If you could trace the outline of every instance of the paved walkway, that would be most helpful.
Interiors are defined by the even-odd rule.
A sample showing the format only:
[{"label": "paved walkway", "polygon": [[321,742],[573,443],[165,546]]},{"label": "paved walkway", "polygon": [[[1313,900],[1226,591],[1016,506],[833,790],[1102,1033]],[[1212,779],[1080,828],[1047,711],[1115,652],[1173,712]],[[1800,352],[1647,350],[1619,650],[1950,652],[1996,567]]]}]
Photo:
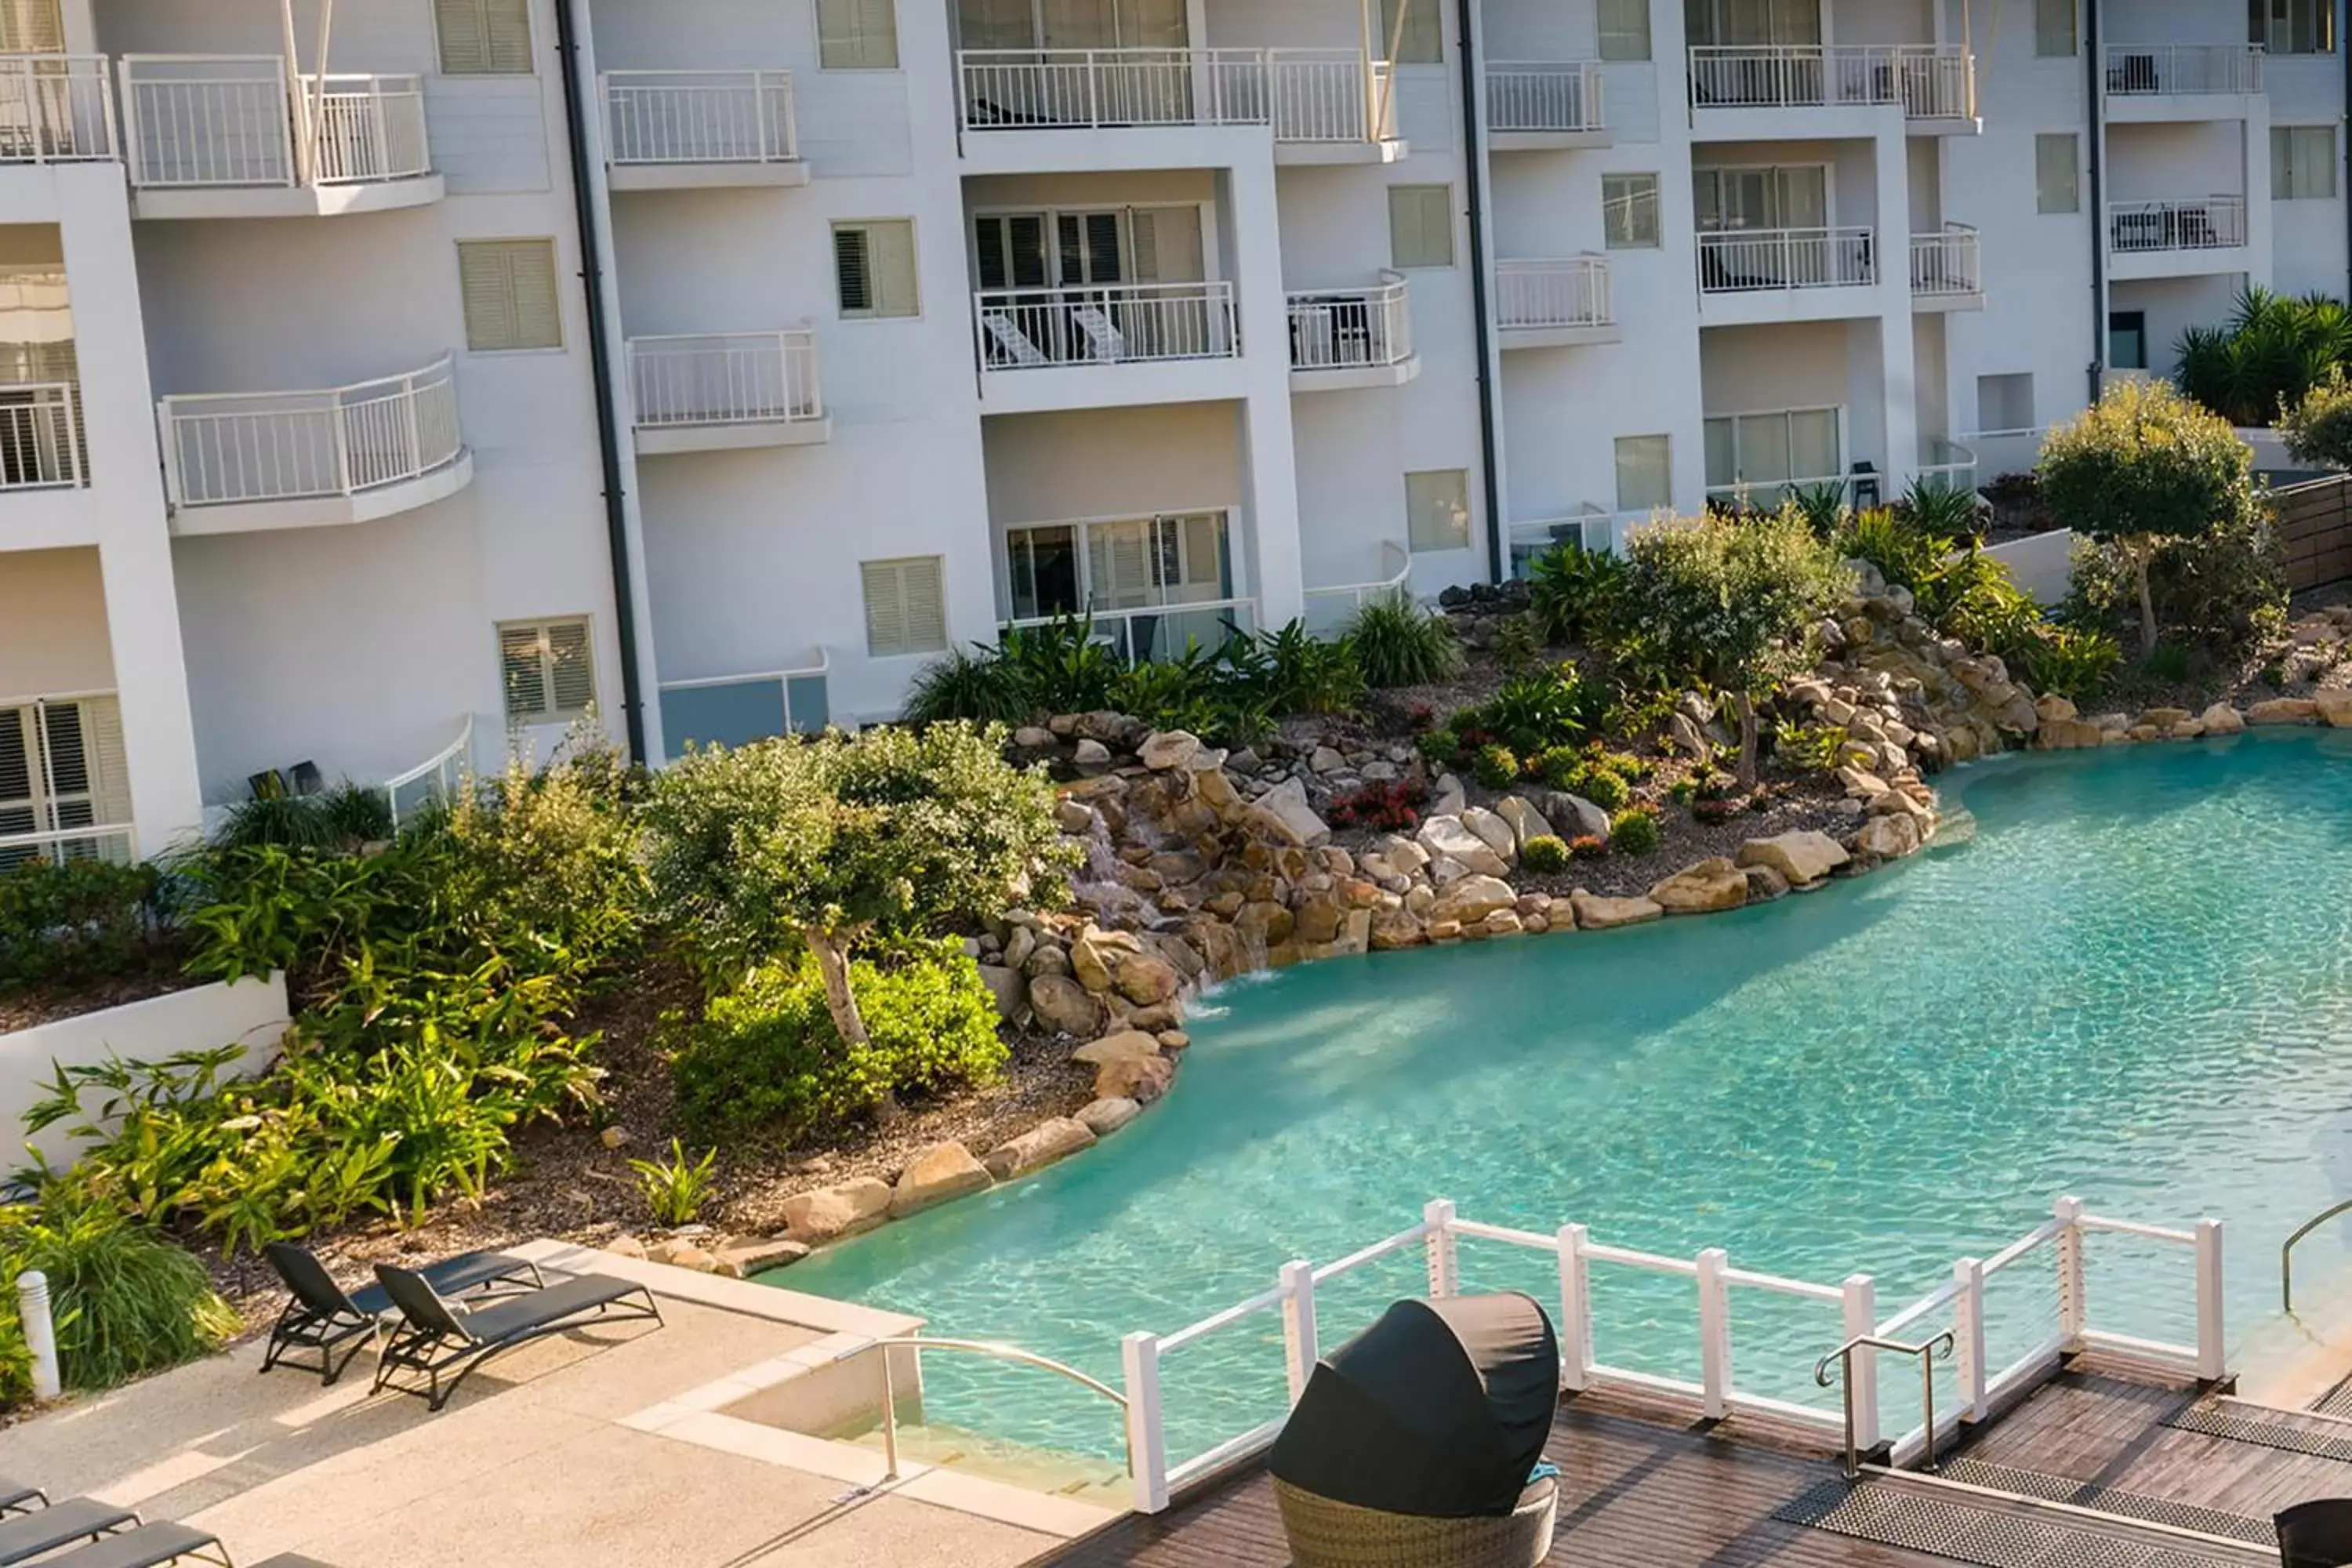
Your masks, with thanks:
[{"label": "paved walkway", "polygon": [[494,1361],[436,1415],[416,1397],[367,1394],[373,1358],[364,1353],[333,1389],[291,1369],[257,1377],[258,1342],[0,1431],[0,1472],[62,1496],[89,1495],[217,1531],[240,1563],[298,1551],[342,1568],[732,1568],[924,1563],[940,1568],[1012,1568],[1100,1520],[1101,1514],[934,1472],[862,1495],[854,1482],[879,1480],[880,1460],[859,1450],[725,1417],[717,1405],[741,1389],[827,1363],[856,1335],[904,1331],[909,1319],[541,1243],[545,1258],[653,1282],[667,1325],[624,1324],[551,1339]]}]

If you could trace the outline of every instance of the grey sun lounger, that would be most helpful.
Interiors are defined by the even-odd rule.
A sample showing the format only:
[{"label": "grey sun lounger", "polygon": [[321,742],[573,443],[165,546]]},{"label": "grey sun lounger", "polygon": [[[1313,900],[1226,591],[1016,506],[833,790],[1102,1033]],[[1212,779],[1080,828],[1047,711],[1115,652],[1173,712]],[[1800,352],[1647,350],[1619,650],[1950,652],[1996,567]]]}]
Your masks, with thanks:
[{"label": "grey sun lounger", "polygon": [[[332,1385],[358,1352],[373,1341],[396,1309],[382,1284],[346,1293],[312,1252],[299,1246],[280,1242],[266,1245],[264,1253],[291,1296],[270,1332],[260,1369],[264,1373],[281,1364],[320,1373],[322,1385]],[[529,1260],[478,1251],[446,1259],[417,1271],[436,1291],[453,1297],[474,1291],[541,1287],[545,1283],[537,1267]],[[317,1361],[292,1359],[289,1352],[316,1351]],[[337,1349],[349,1344],[339,1358]]]},{"label": "grey sun lounger", "polygon": [[0,1564],[18,1564],[79,1542],[89,1542],[139,1526],[140,1521],[135,1511],[88,1499],[73,1499],[0,1521]]},{"label": "grey sun lounger", "polygon": [[173,1521],[141,1525],[97,1539],[89,1544],[58,1556],[42,1558],[35,1568],[160,1568],[189,1559],[226,1568],[235,1568],[231,1558],[216,1535]]},{"label": "grey sun lounger", "polygon": [[585,1275],[522,1294],[499,1297],[473,1307],[446,1300],[424,1275],[378,1263],[376,1277],[402,1315],[403,1323],[383,1348],[372,1393],[383,1390],[401,1371],[422,1374],[425,1385],[400,1388],[426,1397],[431,1410],[439,1411],[467,1375],[496,1354],[549,1335],[604,1321],[663,1321],[648,1289],[635,1282],[607,1276]]},{"label": "grey sun lounger", "polygon": [[47,1507],[48,1500],[45,1491],[5,1477],[0,1477],[0,1518]]}]

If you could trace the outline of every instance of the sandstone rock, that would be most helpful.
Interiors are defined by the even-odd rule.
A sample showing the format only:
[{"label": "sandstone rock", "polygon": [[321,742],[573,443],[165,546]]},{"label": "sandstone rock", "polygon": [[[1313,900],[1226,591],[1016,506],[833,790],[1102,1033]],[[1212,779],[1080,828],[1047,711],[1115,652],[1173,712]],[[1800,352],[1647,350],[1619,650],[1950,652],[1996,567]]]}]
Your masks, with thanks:
[{"label": "sandstone rock", "polygon": [[1015,730],[1013,739],[1015,746],[1027,750],[1043,750],[1054,747],[1057,743],[1053,731],[1041,726],[1024,726]]},{"label": "sandstone rock", "polygon": [[1401,874],[1410,876],[1426,867],[1432,858],[1430,852],[1414,839],[1390,834],[1375,841],[1372,847],[1373,851]]},{"label": "sandstone rock", "polygon": [[1473,875],[1454,882],[1442,891],[1431,911],[1431,923],[1452,921],[1465,927],[1486,921],[1489,915],[1498,910],[1515,910],[1517,893],[1506,882],[1493,876]]},{"label": "sandstone rock", "polygon": [[1140,1057],[1158,1057],[1161,1048],[1155,1034],[1130,1029],[1109,1035],[1078,1047],[1072,1052],[1069,1059],[1079,1064],[1098,1068],[1115,1061]]},{"label": "sandstone rock", "polygon": [[1200,800],[1222,819],[1228,820],[1241,810],[1241,796],[1232,779],[1222,769],[1193,773],[1195,793]]},{"label": "sandstone rock", "polygon": [[2140,714],[2134,727],[2148,726],[2161,731],[2168,731],[2190,719],[2189,711],[2179,708],[2159,707],[2147,710]]},{"label": "sandstone rock", "polygon": [[1469,828],[1461,816],[1442,815],[1429,816],[1420,826],[1417,839],[1433,859],[1452,858],[1473,874],[1498,878],[1507,875],[1508,864],[1486,839]]},{"label": "sandstone rock", "polygon": [[1864,824],[1857,837],[1855,847],[1858,851],[1887,859],[1900,858],[1914,853],[1921,847],[1922,839],[1918,822],[1907,816],[1897,815],[1874,817]]},{"label": "sandstone rock", "polygon": [[1675,712],[1669,719],[1668,735],[1673,743],[1686,754],[1696,758],[1703,758],[1708,755],[1711,750],[1696,724],[1685,714]]},{"label": "sandstone rock", "polygon": [[1181,983],[1177,971],[1165,960],[1148,953],[1133,953],[1123,958],[1118,968],[1117,985],[1120,994],[1138,1005],[1148,1006],[1164,1003],[1177,994]]},{"label": "sandstone rock", "polygon": [[1105,931],[1089,925],[1072,946],[1070,956],[1075,976],[1089,992],[1108,992],[1114,984],[1118,966],[1130,954],[1140,952],[1140,940],[1129,931]]},{"label": "sandstone rock", "polygon": [[1094,1091],[1097,1099],[1123,1098],[1148,1104],[1163,1095],[1171,1085],[1176,1072],[1176,1062],[1162,1054],[1150,1057],[1130,1057],[1101,1065],[1097,1070]]},{"label": "sandstone rock", "polygon": [[2245,715],[2246,722],[2252,725],[2311,724],[2319,718],[2318,703],[2310,699],[2278,698],[2257,702],[2251,706]]},{"label": "sandstone rock", "polygon": [[1064,833],[1082,837],[1091,832],[1096,819],[1094,810],[1083,803],[1073,799],[1065,798],[1058,801],[1055,805],[1056,824]]},{"label": "sandstone rock", "polygon": [[1466,797],[1462,784],[1453,774],[1441,774],[1433,789],[1433,797],[1430,811],[1433,816],[1457,816],[1466,805]]},{"label": "sandstone rock", "polygon": [[1156,1038],[1164,1052],[1180,1052],[1189,1047],[1192,1042],[1189,1033],[1181,1029],[1171,1028],[1158,1031]]},{"label": "sandstone rock", "polygon": [[2314,699],[2320,720],[2330,727],[2352,728],[2352,689],[2327,689],[2315,692]]},{"label": "sandstone rock", "polygon": [[736,1278],[746,1278],[796,1263],[808,1257],[812,1249],[804,1243],[779,1237],[740,1242],[719,1250],[716,1255],[719,1265],[718,1272]]},{"label": "sandstone rock", "polygon": [[1027,983],[1016,969],[992,964],[980,964],[979,973],[993,996],[1001,1021],[1013,1023],[1027,1005]]},{"label": "sandstone rock", "polygon": [[877,1227],[887,1218],[893,1194],[890,1186],[873,1177],[861,1177],[810,1192],[794,1194],[785,1200],[781,1212],[790,1238],[813,1246]]},{"label": "sandstone rock", "polygon": [[1040,1169],[1094,1143],[1096,1136],[1084,1125],[1072,1118],[1053,1118],[990,1151],[983,1163],[988,1173],[997,1181],[1007,1181]]},{"label": "sandstone rock", "polygon": [[1661,905],[1645,897],[1614,898],[1594,895],[1580,889],[1573,893],[1570,900],[1578,926],[1584,930],[1607,930],[1660,920],[1665,912]]},{"label": "sandstone rock", "polygon": [[1527,799],[1516,795],[1506,798],[1497,804],[1493,814],[1507,826],[1512,835],[1514,855],[1523,848],[1528,839],[1550,834],[1552,829],[1543,814]]},{"label": "sandstone rock", "polygon": [[1156,772],[1164,772],[1187,767],[1202,748],[1200,739],[1186,731],[1153,732],[1146,738],[1139,749],[1139,759],[1144,766]]},{"label": "sandstone rock", "polygon": [[[1032,978],[1028,989],[1029,1003],[1040,1023],[1054,1032],[1090,1038],[1101,1023],[1101,1006],[1085,986],[1066,975],[1049,973]],[[1041,952],[1059,952],[1049,948]]]},{"label": "sandstone rock", "polygon": [[2040,725],[2039,742],[2043,748],[2055,750],[2091,749],[2105,744],[2105,732],[2095,723],[2081,720],[2063,720]]},{"label": "sandstone rock", "polygon": [[1790,886],[1804,886],[1818,882],[1850,861],[1850,854],[1832,837],[1821,832],[1806,830],[1785,833],[1770,838],[1752,839],[1743,845],[1736,859],[1740,867],[1769,867],[1781,875]]},{"label": "sandstone rock", "polygon": [[1474,806],[1465,809],[1459,816],[1465,826],[1507,863],[1517,860],[1517,840],[1509,823],[1494,811]]},{"label": "sandstone rock", "polygon": [[1108,1136],[1134,1121],[1140,1112],[1141,1107],[1137,1101],[1121,1096],[1094,1100],[1076,1113],[1075,1119],[1097,1139]]},{"label": "sandstone rock", "polygon": [[1874,773],[1849,765],[1838,767],[1836,777],[1852,798],[1869,799],[1885,793],[1888,786],[1884,779]]},{"label": "sandstone rock", "polygon": [[1308,897],[1295,911],[1294,935],[1300,942],[1314,943],[1327,943],[1336,940],[1343,922],[1343,912],[1337,900],[1326,893]]},{"label": "sandstone rock", "polygon": [[1341,752],[1327,745],[1318,745],[1309,756],[1309,769],[1318,775],[1329,775],[1342,771],[1346,765],[1346,758]]},{"label": "sandstone rock", "polygon": [[1554,834],[1570,842],[1580,837],[1592,837],[1607,843],[1612,825],[1609,816],[1592,802],[1569,792],[1548,792],[1538,797],[1538,804]]},{"label": "sandstone rock", "polygon": [[1791,891],[1791,883],[1780,870],[1769,865],[1752,865],[1742,868],[1748,882],[1748,902],[1770,901],[1786,896]]},{"label": "sandstone rock", "polygon": [[2233,735],[2242,732],[2245,726],[2244,717],[2231,704],[2224,701],[2214,703],[2199,717],[2208,736]]},{"label": "sandstone rock", "polygon": [[1373,914],[1369,935],[1369,946],[1375,951],[1397,951],[1420,945],[1426,940],[1423,922],[1412,910],[1401,905],[1393,910],[1385,909]]},{"label": "sandstone rock", "polygon": [[2079,717],[2079,711],[2075,703],[2067,698],[2053,694],[2042,696],[2036,703],[2037,719],[2043,724],[2073,721]]},{"label": "sandstone rock", "polygon": [[1277,842],[1308,848],[1328,842],[1330,829],[1310,806],[1304,783],[1292,777],[1271,788],[1248,808],[1244,819],[1248,826]]},{"label": "sandstone rock", "polygon": [[632,1136],[626,1129],[619,1126],[609,1126],[600,1131],[599,1139],[601,1145],[607,1150],[617,1151],[629,1145],[633,1141]]},{"label": "sandstone rock", "polygon": [[1075,754],[1076,764],[1083,771],[1099,772],[1108,769],[1111,763],[1111,754],[1106,745],[1093,739],[1082,739],[1076,744]]},{"label": "sandstone rock", "polygon": [[992,1181],[986,1169],[961,1142],[946,1142],[920,1150],[909,1160],[894,1188],[890,1205],[891,1217],[903,1217],[988,1187]]},{"label": "sandstone rock", "polygon": [[1742,869],[1728,859],[1718,858],[1701,861],[1655,884],[1648,898],[1669,913],[1685,914],[1715,912],[1740,908],[1747,900],[1748,880]]},{"label": "sandstone rock", "polygon": [[648,1257],[647,1248],[640,1239],[633,1236],[624,1235],[608,1244],[604,1249],[617,1257],[635,1259],[643,1259]]},{"label": "sandstone rock", "polygon": [[1443,943],[1461,941],[1464,934],[1464,929],[1459,921],[1448,920],[1431,922],[1426,931],[1427,939],[1433,943]]},{"label": "sandstone rock", "polygon": [[1481,924],[1481,928],[1488,937],[1521,934],[1525,928],[1522,919],[1512,910],[1498,910],[1488,914]]}]

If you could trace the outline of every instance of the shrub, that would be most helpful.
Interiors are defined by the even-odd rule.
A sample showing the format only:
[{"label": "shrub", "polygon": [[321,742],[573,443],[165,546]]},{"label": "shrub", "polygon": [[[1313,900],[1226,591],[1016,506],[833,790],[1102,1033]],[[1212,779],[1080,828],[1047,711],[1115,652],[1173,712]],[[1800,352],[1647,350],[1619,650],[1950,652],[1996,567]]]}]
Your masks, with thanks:
[{"label": "shrub", "polygon": [[78,984],[124,973],[151,958],[160,932],[163,886],[160,874],[150,866],[117,866],[96,860],[71,860],[59,864],[37,857],[0,873],[0,991],[36,984]]},{"label": "shrub", "polygon": [[1535,772],[1550,788],[1573,792],[1582,782],[1586,765],[1584,753],[1574,745],[1562,743],[1545,748],[1536,759]]},{"label": "shrub", "polygon": [[1520,848],[1520,864],[1526,870],[1539,875],[1556,874],[1568,868],[1571,860],[1569,846],[1555,835],[1540,835],[1529,837]]},{"label": "shrub", "polygon": [[[199,1260],[125,1214],[109,1194],[67,1176],[46,1179],[36,1202],[0,1208],[0,1269],[12,1280],[26,1270],[41,1271],[49,1281],[60,1370],[68,1387],[101,1390],[216,1350],[238,1331],[237,1316],[214,1289]],[[29,1394],[29,1355],[25,1352],[14,1289],[0,1300],[0,1396],[13,1402]]]},{"label": "shrub", "polygon": [[1727,821],[1746,807],[1747,803],[1739,798],[1719,797],[1702,797],[1692,804],[1691,810],[1695,819],[1704,824],[1717,825]]},{"label": "shrub", "polygon": [[1623,560],[1610,552],[1588,552],[1563,542],[1538,556],[1529,569],[1530,611],[1546,641],[1555,644],[1587,643],[1607,639],[1622,620],[1628,573]]},{"label": "shrub", "polygon": [[1631,807],[1617,813],[1612,820],[1609,846],[1614,851],[1638,857],[1654,853],[1661,843],[1662,830],[1654,809],[1645,805]]},{"label": "shrub", "polygon": [[1501,622],[1490,647],[1500,668],[1514,674],[1524,672],[1537,661],[1542,650],[1542,639],[1530,615],[1524,614],[1507,616]]},{"label": "shrub", "polygon": [[1774,751],[1789,766],[1810,773],[1832,772],[1846,742],[1846,733],[1838,727],[1822,724],[1799,724],[1784,720],[1776,726]]},{"label": "shrub", "polygon": [[1975,538],[1979,531],[1981,501],[1976,491],[1936,478],[1915,480],[1894,509],[1915,528],[1927,536],[1950,544]]},{"label": "shrub", "polygon": [[1787,493],[1786,507],[1806,523],[1819,538],[1830,539],[1842,530],[1850,515],[1845,484],[1839,480],[1825,480],[1818,483],[1793,487]]},{"label": "shrub", "polygon": [[924,666],[914,679],[903,712],[906,721],[919,725],[954,721],[1020,724],[1035,711],[1018,668],[997,649],[977,647],[971,650],[954,649]]},{"label": "shrub", "polygon": [[1474,775],[1479,784],[1491,790],[1503,790],[1511,787],[1520,777],[1521,770],[1518,757],[1507,747],[1498,742],[1482,746],[1475,756]]},{"label": "shrub", "polygon": [[1550,747],[1573,742],[1601,725],[1612,702],[1612,694],[1603,683],[1585,677],[1574,662],[1563,662],[1555,668],[1510,677],[1489,701],[1456,714],[1454,723],[1458,733],[1471,727],[1495,734],[1517,750],[1537,756]]},{"label": "shrub", "polygon": [[1449,678],[1461,668],[1463,655],[1444,614],[1423,610],[1402,589],[1395,595],[1366,603],[1353,615],[1345,633],[1345,642],[1352,651],[1365,682],[1374,689],[1430,684]]},{"label": "shrub", "polygon": [[1865,560],[1874,566],[1889,584],[1916,590],[1937,573],[1949,551],[1946,542],[1894,509],[1879,508],[1857,513],[1832,538],[1842,558]]},{"label": "shrub", "polygon": [[694,1223],[699,1216],[713,1186],[717,1149],[709,1149],[699,1162],[688,1161],[679,1140],[673,1138],[667,1157],[656,1160],[632,1160],[629,1164],[638,1178],[639,1193],[656,1224],[672,1228]]},{"label": "shrub", "polygon": [[2251,286],[2241,292],[2231,321],[2224,328],[2191,327],[2178,340],[2180,386],[2189,397],[2236,426],[2267,426],[2352,357],[2352,319],[2341,303],[2318,292],[2297,298]]},{"label": "shrub", "polygon": [[1626,807],[1632,799],[1631,788],[1619,774],[1600,768],[1587,767],[1581,781],[1583,787],[1576,792],[1603,810],[1613,813]]},{"label": "shrub", "polygon": [[1588,860],[1604,858],[1610,850],[1607,840],[1596,835],[1580,835],[1571,840],[1569,847],[1572,859]]},{"label": "shrub", "polygon": [[1351,711],[1360,704],[1367,684],[1357,653],[1345,639],[1328,641],[1310,636],[1302,621],[1293,620],[1278,630],[1252,638],[1229,638],[1220,654],[1238,688],[1234,697],[1258,700],[1275,714],[1301,713],[1331,714]]},{"label": "shrub", "polygon": [[[2159,624],[2173,640],[2193,642],[2218,653],[2231,654],[2275,635],[2284,628],[2288,596],[2281,552],[2270,522],[2257,511],[2221,524],[2200,537],[2169,539],[2156,543],[2145,562],[2149,603]],[[2066,618],[2076,624],[2109,631],[2126,631],[2137,623],[2137,565],[2124,544],[2083,542],[2076,547]]]},{"label": "shrub", "polygon": [[1443,768],[1457,764],[1461,761],[1462,750],[1459,739],[1454,731],[1447,728],[1436,728],[1421,732],[1415,738],[1415,746],[1424,759],[1434,765]]},{"label": "shrub", "polygon": [[1421,808],[1427,801],[1427,787],[1417,780],[1402,780],[1369,784],[1334,804],[1326,816],[1333,827],[1358,828],[1383,832],[1409,831],[1420,825]]},{"label": "shrub", "polygon": [[2331,365],[2326,376],[2284,410],[2277,426],[2288,451],[2299,461],[2336,468],[2352,468],[2352,384],[2347,383],[2342,363]]},{"label": "shrub", "polygon": [[1123,667],[1115,649],[1096,635],[1092,617],[1064,615],[1042,626],[1014,628],[1004,632],[996,656],[1010,667],[1015,688],[1032,710],[1056,713],[1091,711],[1105,708]]}]

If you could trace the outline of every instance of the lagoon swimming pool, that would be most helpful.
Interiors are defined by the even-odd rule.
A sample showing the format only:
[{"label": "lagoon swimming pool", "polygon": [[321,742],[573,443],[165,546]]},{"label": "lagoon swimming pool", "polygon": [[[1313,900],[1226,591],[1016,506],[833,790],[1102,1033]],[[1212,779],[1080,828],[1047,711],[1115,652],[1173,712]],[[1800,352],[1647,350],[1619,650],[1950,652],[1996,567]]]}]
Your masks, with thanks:
[{"label": "lagoon swimming pool", "polygon": [[[1328,1260],[1414,1223],[1428,1198],[1453,1197],[1465,1217],[1545,1232],[1578,1220],[1601,1242],[1682,1257],[1721,1245],[1735,1266],[1832,1283],[1858,1269],[1876,1275],[1881,1315],[2048,1218],[2053,1199],[2072,1192],[2099,1213],[2168,1225],[2223,1218],[2232,1339],[2275,1310],[2278,1242],[2352,1183],[2352,733],[2298,731],[1986,763],[1939,781],[1977,819],[1975,837],[1875,876],[1727,916],[1320,963],[1232,984],[1209,998],[1174,1095],[1103,1145],[1032,1179],[886,1227],[773,1276],[775,1284],[924,1315],[931,1334],[1007,1340],[1117,1383],[1123,1333],[1171,1331],[1270,1286],[1285,1259]],[[946,1356],[926,1370],[930,1418],[1038,1445],[1116,1455],[1116,1415],[1054,1378]],[[1164,1372],[1171,1451],[1192,1454],[1282,1409],[1280,1324],[1265,1317],[1171,1354]],[[1694,1378],[1698,1353],[1689,1282],[1612,1273],[1593,1286],[1600,1359],[1643,1371]],[[2128,1238],[2098,1237],[2088,1282],[2100,1328],[2192,1341],[2186,1257]],[[1840,1338],[1833,1310],[1741,1298],[1733,1334],[1741,1384],[1832,1408],[1809,1369]],[[1407,1252],[1318,1296],[1327,1349],[1418,1283],[1421,1261]],[[1465,1242],[1465,1289],[1517,1288],[1557,1300],[1550,1258]],[[2032,1281],[1987,1309],[2000,1336],[2032,1343],[2052,1326]],[[2298,1253],[2299,1274],[2316,1282],[2347,1253],[2340,1235],[2322,1233]]]}]

